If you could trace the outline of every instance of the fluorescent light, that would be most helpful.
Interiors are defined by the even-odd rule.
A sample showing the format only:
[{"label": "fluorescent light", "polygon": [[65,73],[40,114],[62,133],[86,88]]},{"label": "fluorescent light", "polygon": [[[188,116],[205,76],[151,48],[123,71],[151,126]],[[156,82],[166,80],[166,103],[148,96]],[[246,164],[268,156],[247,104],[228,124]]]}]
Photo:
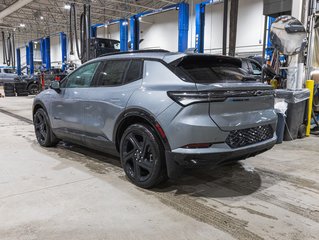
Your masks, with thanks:
[{"label": "fluorescent light", "polygon": [[26,24],[22,23],[21,22],[20,27],[25,27],[25,25]]},{"label": "fluorescent light", "polygon": [[69,10],[71,7],[71,5],[69,4],[65,4],[64,6],[64,10],[65,9]]}]

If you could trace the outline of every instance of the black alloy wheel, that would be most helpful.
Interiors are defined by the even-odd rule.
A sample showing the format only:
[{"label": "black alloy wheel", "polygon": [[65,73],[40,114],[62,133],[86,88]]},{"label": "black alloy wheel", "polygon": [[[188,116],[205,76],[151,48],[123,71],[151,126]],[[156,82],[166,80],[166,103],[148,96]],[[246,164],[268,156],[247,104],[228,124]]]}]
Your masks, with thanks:
[{"label": "black alloy wheel", "polygon": [[49,122],[47,114],[42,108],[41,108],[36,111],[36,112],[34,116],[34,124],[35,132],[37,140],[41,146],[47,147],[51,147],[56,145],[57,144],[59,140],[56,138],[52,132]]},{"label": "black alloy wheel", "polygon": [[35,95],[39,93],[39,85],[34,83],[33,83],[29,85],[28,90],[29,94],[31,95]]},{"label": "black alloy wheel", "polygon": [[152,128],[146,125],[138,124],[134,124],[127,128],[124,133],[122,137],[120,148],[121,163],[126,174],[130,181],[131,181],[136,185],[143,188],[151,188],[165,180],[167,178],[166,175],[165,160],[164,151],[161,142]]}]

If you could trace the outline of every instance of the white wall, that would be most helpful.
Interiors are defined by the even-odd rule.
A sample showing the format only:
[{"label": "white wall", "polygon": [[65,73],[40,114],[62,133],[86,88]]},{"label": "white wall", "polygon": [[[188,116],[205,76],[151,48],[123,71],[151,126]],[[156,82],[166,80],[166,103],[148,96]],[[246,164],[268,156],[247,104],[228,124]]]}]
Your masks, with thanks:
[{"label": "white wall", "polygon": [[[236,53],[243,55],[248,54],[261,53],[262,51],[263,31],[264,27],[263,4],[263,0],[239,0],[239,7],[237,33],[237,44]],[[140,38],[145,40],[140,45],[140,49],[157,48],[166,49],[172,51],[178,51],[178,12],[173,10],[167,12],[145,17],[142,20],[140,31]],[[206,5],[205,26],[205,38],[204,42],[205,52],[220,54],[222,51],[223,15],[223,3],[211,5]],[[201,0],[190,1],[189,44],[189,48],[195,48],[195,4],[201,2]],[[119,30],[118,25],[113,25],[107,28],[107,36],[119,40]],[[106,34],[99,33],[102,38]]]},{"label": "white wall", "polygon": [[141,22],[140,27],[140,39],[144,39],[140,46],[141,49],[158,48],[165,49],[171,51],[178,51],[178,12],[174,10],[158,14],[144,17]]},{"label": "white wall", "polygon": [[[263,0],[240,0],[239,3],[237,33],[236,53],[241,54],[245,54],[262,53],[264,23],[263,8]],[[223,14],[224,8],[222,2],[217,4],[209,5],[206,6],[205,23],[205,31],[204,46],[205,52],[219,54],[222,52],[223,28]],[[189,47],[195,47],[195,7],[190,6],[190,19],[189,42]],[[193,3],[195,4],[201,2],[197,0]],[[226,37],[229,38],[229,32]]]}]

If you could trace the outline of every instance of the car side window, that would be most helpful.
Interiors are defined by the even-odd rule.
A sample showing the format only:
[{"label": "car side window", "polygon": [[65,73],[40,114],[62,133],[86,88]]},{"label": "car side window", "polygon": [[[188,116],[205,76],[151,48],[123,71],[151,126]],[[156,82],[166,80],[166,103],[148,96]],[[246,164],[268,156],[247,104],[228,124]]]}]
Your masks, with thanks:
[{"label": "car side window", "polygon": [[109,86],[114,86],[121,85],[123,82],[128,66],[130,62],[129,60],[116,60],[112,61],[106,61],[97,76],[96,86],[98,87]]},{"label": "car side window", "polygon": [[90,86],[96,70],[100,62],[95,62],[88,64],[80,68],[71,74],[62,85],[61,87],[70,88],[85,88],[90,87]]},{"label": "car side window", "polygon": [[256,64],[257,63],[252,62],[251,63],[253,70],[253,74],[255,75],[259,75],[263,72],[262,71],[261,67]]},{"label": "car side window", "polygon": [[128,69],[125,80],[125,83],[129,83],[140,79],[143,77],[143,61],[138,59],[134,60],[132,60]]}]

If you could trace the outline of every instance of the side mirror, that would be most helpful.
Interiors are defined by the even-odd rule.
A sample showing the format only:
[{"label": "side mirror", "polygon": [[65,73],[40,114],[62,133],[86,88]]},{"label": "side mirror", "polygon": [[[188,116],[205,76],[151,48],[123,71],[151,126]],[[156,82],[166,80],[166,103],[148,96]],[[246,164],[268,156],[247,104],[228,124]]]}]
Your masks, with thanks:
[{"label": "side mirror", "polygon": [[50,88],[58,92],[59,93],[61,89],[60,88],[60,82],[58,81],[52,81],[50,85]]}]

